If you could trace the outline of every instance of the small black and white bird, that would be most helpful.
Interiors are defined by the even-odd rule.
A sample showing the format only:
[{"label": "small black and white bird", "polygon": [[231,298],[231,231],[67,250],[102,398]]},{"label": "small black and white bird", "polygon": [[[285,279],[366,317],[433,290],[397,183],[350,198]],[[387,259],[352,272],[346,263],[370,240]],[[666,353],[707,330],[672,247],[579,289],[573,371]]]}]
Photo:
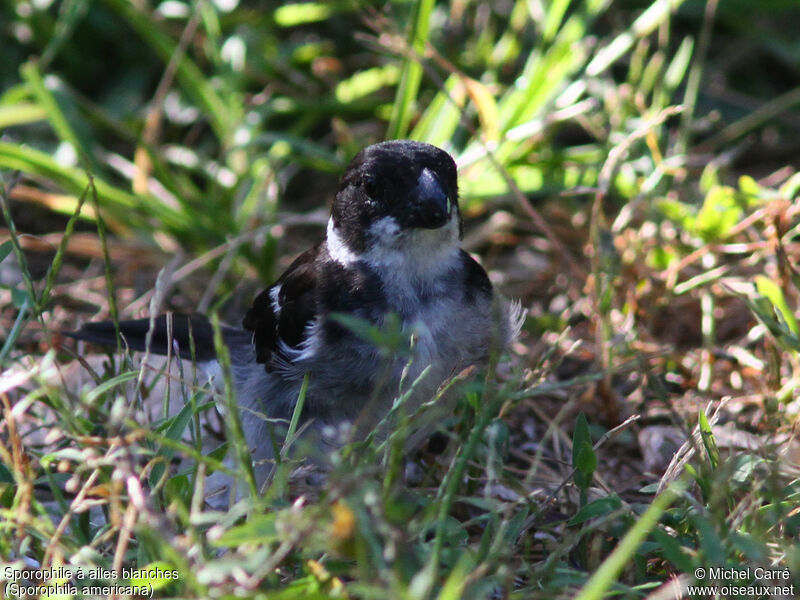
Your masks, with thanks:
[{"label": "small black and white bird", "polygon": [[[268,477],[274,448],[270,423],[290,421],[306,373],[308,385],[301,421],[308,425],[307,434],[337,446],[341,432],[357,421],[357,436],[363,437],[387,412],[395,399],[416,381],[411,400],[413,407],[432,398],[442,383],[465,368],[485,363],[492,352],[501,352],[519,331],[523,314],[518,304],[498,301],[484,269],[460,247],[463,225],[459,209],[456,164],[448,153],[432,145],[406,140],[373,144],[357,154],[342,176],[324,241],[300,255],[271,287],[259,294],[244,317],[241,328],[225,327],[222,333],[230,354],[236,393],[246,439],[252,450],[258,485]],[[171,343],[185,359],[192,358],[191,333],[195,360],[213,374],[216,365],[212,329],[205,317],[174,315],[168,340],[166,317],[156,318],[149,342],[151,352],[165,355]],[[405,352],[392,355],[346,326],[336,315],[348,315],[382,328],[392,313],[409,339],[414,339]],[[119,331],[129,349],[145,351],[150,319],[119,322]],[[72,337],[106,345],[116,345],[116,329],[111,322],[87,323]]]}]

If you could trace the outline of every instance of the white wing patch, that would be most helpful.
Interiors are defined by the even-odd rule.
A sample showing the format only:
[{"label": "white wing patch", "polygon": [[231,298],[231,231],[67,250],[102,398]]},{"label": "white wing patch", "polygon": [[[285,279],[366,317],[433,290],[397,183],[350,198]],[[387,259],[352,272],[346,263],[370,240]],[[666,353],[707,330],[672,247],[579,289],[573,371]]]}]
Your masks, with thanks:
[{"label": "white wing patch", "polygon": [[502,341],[507,345],[518,338],[527,315],[528,310],[524,309],[520,300],[515,299],[506,302],[505,311],[508,322],[509,331],[507,340]]},{"label": "white wing patch", "polygon": [[319,318],[315,319],[307,324],[304,330],[303,339],[298,347],[289,346],[284,340],[278,338],[278,351],[273,354],[273,362],[277,371],[287,378],[295,378],[302,377],[308,368],[308,363],[316,358],[321,345],[321,328]]},{"label": "white wing patch", "polygon": [[279,297],[281,285],[276,285],[271,288],[269,294],[271,302],[271,306],[276,319],[280,316],[281,307]]}]

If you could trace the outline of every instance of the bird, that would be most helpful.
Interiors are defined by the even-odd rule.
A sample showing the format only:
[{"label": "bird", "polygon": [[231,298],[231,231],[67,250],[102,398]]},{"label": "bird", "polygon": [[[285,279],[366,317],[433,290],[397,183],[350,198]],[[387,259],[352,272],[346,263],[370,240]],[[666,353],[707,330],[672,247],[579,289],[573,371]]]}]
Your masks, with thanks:
[{"label": "bird", "polygon": [[[484,268],[462,248],[463,222],[459,206],[457,165],[449,153],[431,144],[408,140],[391,140],[367,146],[355,155],[340,179],[323,241],[299,255],[273,284],[258,294],[238,327],[222,326],[222,340],[227,347],[244,436],[250,449],[258,486],[268,479],[280,435],[292,417],[304,382],[306,389],[300,421],[308,435],[330,448],[367,435],[390,409],[395,399],[410,390],[412,408],[433,397],[442,383],[470,366],[486,364],[493,352],[502,352],[519,333],[524,314],[519,303],[502,300],[495,292]],[[68,334],[76,339],[116,347],[118,331],[128,349],[166,355],[170,349],[219,377],[212,326],[204,315],[172,315],[147,320],[90,322]],[[402,351],[389,351],[353,323],[381,329],[395,324],[407,342]]]}]

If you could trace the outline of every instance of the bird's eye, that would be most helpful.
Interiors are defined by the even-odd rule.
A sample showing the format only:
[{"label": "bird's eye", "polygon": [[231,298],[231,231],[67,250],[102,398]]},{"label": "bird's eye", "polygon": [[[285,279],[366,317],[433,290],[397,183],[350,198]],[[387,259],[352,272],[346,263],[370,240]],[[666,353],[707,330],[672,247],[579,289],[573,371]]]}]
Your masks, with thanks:
[{"label": "bird's eye", "polygon": [[362,181],[362,186],[365,192],[369,197],[374,198],[378,191],[378,186],[375,178],[370,176],[366,176]]}]

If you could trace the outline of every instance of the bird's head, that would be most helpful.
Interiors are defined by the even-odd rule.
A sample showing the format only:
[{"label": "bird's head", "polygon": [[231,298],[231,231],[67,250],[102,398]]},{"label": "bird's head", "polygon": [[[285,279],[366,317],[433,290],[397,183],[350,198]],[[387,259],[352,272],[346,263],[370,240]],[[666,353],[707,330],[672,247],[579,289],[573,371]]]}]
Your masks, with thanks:
[{"label": "bird's head", "polygon": [[462,225],[458,202],[457,175],[455,162],[449,154],[433,145],[407,140],[382,142],[366,147],[354,157],[341,179],[328,227],[328,241],[333,253],[339,252],[342,262],[357,257],[380,262],[392,262],[389,258],[429,249],[434,251],[458,248],[462,230]]}]

